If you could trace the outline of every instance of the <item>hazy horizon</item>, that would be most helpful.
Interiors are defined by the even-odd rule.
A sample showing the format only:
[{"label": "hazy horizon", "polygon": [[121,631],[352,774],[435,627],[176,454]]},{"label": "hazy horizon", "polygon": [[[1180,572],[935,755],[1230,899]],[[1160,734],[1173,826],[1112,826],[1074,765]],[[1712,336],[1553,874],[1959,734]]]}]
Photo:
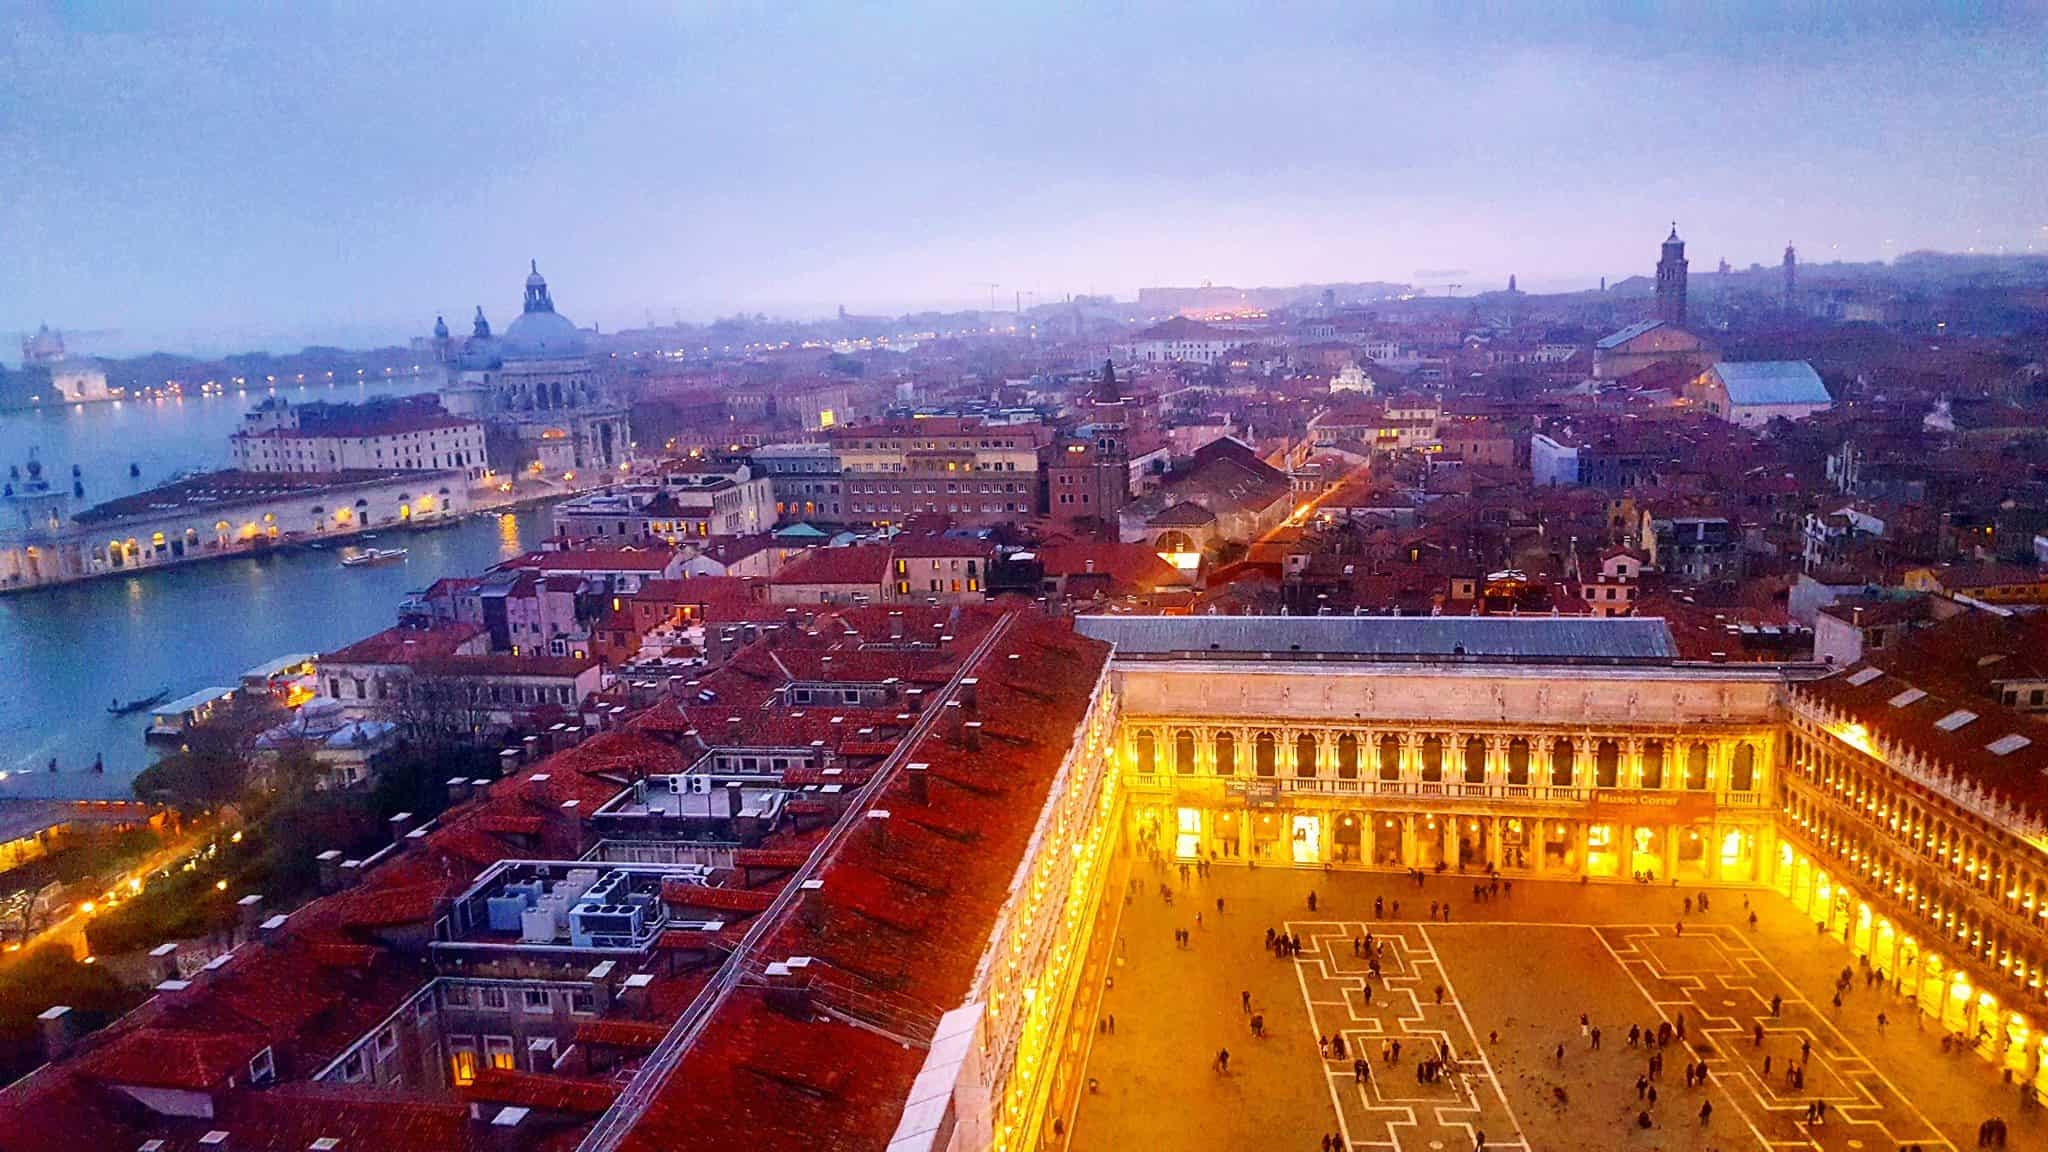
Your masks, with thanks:
[{"label": "hazy horizon", "polygon": [[1810,261],[1889,259],[1909,250],[2048,251],[2048,41],[2039,12],[1993,5],[1964,14],[1788,14],[1755,5],[1653,15],[1586,4],[1467,15],[1392,7],[1130,8],[1111,14],[884,9],[759,12],[719,9],[546,12],[485,7],[157,8],[27,3],[0,18],[0,221],[12,274],[0,278],[0,328],[119,333],[132,350],[386,343],[426,332],[439,313],[460,331],[477,304],[500,326],[514,315],[527,260],[538,259],[566,316],[607,329],[756,312],[789,317],[987,307],[992,281],[999,307],[1159,285],[1383,281],[1557,290],[1648,273],[1665,229],[1676,218],[1696,270],[1774,262],[1788,240]]}]

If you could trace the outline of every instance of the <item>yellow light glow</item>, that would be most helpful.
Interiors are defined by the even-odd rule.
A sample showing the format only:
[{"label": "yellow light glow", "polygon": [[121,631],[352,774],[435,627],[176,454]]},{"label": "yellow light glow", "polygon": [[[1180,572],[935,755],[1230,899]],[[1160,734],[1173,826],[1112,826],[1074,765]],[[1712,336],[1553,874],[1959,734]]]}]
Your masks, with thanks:
[{"label": "yellow light glow", "polygon": [[227,880],[223,879],[216,882],[215,887],[217,891],[224,891],[228,888]]}]

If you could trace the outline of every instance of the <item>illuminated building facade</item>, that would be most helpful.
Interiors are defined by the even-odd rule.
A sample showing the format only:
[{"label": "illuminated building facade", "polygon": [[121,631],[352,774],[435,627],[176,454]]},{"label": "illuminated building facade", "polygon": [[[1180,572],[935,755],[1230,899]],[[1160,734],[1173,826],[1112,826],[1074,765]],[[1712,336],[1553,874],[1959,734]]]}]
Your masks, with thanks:
[{"label": "illuminated building facade", "polygon": [[2048,961],[2048,818],[2043,818],[2048,749],[2031,735],[2036,723],[2001,705],[1915,674],[1914,664],[1893,662],[1887,670],[1865,664],[1788,690],[1787,752],[1780,802],[1784,835],[1772,873],[1775,886],[1944,1029],[2021,1081],[2048,1091],[2048,992],[2042,984]]}]

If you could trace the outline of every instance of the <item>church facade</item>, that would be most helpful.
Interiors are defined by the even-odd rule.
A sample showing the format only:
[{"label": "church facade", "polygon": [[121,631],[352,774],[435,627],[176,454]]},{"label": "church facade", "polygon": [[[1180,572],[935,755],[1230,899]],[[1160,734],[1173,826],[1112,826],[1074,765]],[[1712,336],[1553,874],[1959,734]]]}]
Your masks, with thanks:
[{"label": "church facade", "polygon": [[521,315],[497,336],[479,306],[470,337],[457,346],[443,318],[437,320],[432,347],[447,380],[442,392],[450,412],[483,420],[491,434],[489,448],[492,467],[498,472],[533,471],[555,478],[617,470],[633,457],[627,410],[611,398],[589,353],[585,334],[554,308],[551,293],[535,264],[526,281]]}]

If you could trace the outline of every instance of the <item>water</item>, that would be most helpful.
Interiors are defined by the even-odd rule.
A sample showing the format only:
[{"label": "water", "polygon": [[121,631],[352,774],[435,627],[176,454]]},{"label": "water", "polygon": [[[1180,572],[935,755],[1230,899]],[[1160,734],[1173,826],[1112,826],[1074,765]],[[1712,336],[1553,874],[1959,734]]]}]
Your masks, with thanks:
[{"label": "water", "polygon": [[[400,601],[444,576],[474,575],[500,560],[528,550],[546,536],[545,511],[468,518],[456,526],[423,532],[380,532],[374,545],[409,549],[406,563],[343,570],[333,550],[300,549],[175,567],[0,597],[0,772],[0,796],[125,794],[128,780],[154,757],[141,738],[149,714],[115,718],[105,711],[111,699],[144,697],[167,685],[174,697],[207,687],[236,684],[240,672],[287,653],[328,651],[392,624]],[[33,444],[51,477],[67,485],[73,461],[84,467],[89,499],[106,499],[184,468],[225,466],[228,436],[259,394],[0,414],[0,464],[23,461]],[[352,399],[418,390],[407,382],[288,393],[296,399]],[[132,485],[126,474],[130,459],[142,463],[146,477]],[[88,771],[95,754],[105,757],[105,776]],[[59,775],[45,771],[51,757],[59,761]]]},{"label": "water", "polygon": [[[25,465],[33,448],[44,467],[44,475],[54,486],[70,491],[72,465],[80,466],[87,504],[95,504],[163,483],[176,473],[190,469],[224,467],[232,460],[228,440],[250,408],[273,393],[297,403],[308,401],[356,402],[380,395],[401,395],[428,390],[420,379],[394,379],[328,387],[292,387],[213,396],[121,401],[0,412],[0,479],[9,465]],[[133,479],[128,474],[131,463],[139,465],[142,475]]]}]

